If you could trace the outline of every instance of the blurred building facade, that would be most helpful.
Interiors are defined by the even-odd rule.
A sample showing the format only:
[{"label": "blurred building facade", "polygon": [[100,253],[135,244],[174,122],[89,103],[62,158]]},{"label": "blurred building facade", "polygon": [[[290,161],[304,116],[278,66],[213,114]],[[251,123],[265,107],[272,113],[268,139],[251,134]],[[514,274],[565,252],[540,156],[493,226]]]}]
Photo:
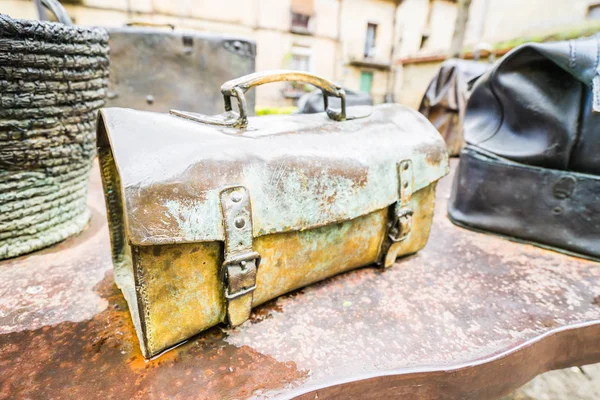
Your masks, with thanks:
[{"label": "blurred building facade", "polygon": [[[390,96],[393,86],[391,81],[392,49],[394,41],[394,23],[397,0],[140,0],[63,0],[63,4],[75,22],[82,25],[121,26],[132,21],[142,21],[160,24],[172,24],[178,29],[191,29],[208,32],[239,35],[255,40],[257,44],[256,70],[262,70],[283,68],[311,71],[338,82],[350,89],[368,91],[378,103]],[[272,84],[257,88],[257,106],[288,106],[308,88],[282,84]],[[0,12],[21,18],[37,18],[36,10],[31,0],[0,0]]]},{"label": "blurred building facade", "polygon": [[[349,89],[371,93],[376,103],[391,99],[416,107],[428,83],[449,50],[456,17],[456,0],[62,0],[63,4],[76,23],[81,25],[120,26],[133,21],[174,24],[177,29],[190,29],[214,33],[223,33],[244,36],[257,42],[256,70],[287,68],[310,71],[331,79]],[[480,43],[493,43],[600,17],[600,0],[473,0],[470,13],[465,46],[475,48]],[[289,106],[306,88],[288,84],[272,84],[257,88],[257,106]],[[21,18],[37,18],[36,10],[31,0],[0,0],[0,12]]]},{"label": "blurred building facade", "polygon": [[[499,57],[518,44],[530,40],[540,40],[545,37],[558,39],[577,36],[577,32],[589,32],[600,31],[600,0],[472,0],[466,32],[465,47],[468,51],[467,57],[471,59],[473,51],[481,47],[483,56],[493,48]],[[397,39],[400,44],[398,58],[395,63],[399,73],[395,91],[395,100],[416,108],[427,86],[447,54],[450,46],[457,12],[455,1],[441,0],[404,0],[397,10]]]}]

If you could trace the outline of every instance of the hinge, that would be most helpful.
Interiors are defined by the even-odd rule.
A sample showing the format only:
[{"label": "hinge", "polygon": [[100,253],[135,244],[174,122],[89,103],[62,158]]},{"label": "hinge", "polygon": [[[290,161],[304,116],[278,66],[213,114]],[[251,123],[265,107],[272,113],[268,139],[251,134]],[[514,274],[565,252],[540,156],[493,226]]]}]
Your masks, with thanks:
[{"label": "hinge", "polygon": [[391,222],[388,235],[389,239],[393,242],[399,242],[403,240],[407,237],[411,230],[412,226],[412,219],[413,211],[409,208],[401,208],[395,207],[394,216]]},{"label": "hinge", "polygon": [[[413,220],[413,211],[410,205],[414,188],[414,180],[413,169],[411,160],[404,160],[397,164],[397,169],[399,189],[399,198],[393,206],[387,228],[387,235],[382,245],[382,259],[380,263],[385,267],[391,266],[395,260],[395,255],[390,254],[390,250],[395,250],[391,247],[396,243],[401,242],[406,239],[412,230]],[[397,245],[395,248],[397,254]]]},{"label": "hinge", "polygon": [[249,318],[252,306],[253,294],[256,287],[256,278],[257,270],[260,260],[260,255],[252,249],[253,237],[251,208],[249,194],[246,188],[242,186],[228,187],[220,192],[220,198],[225,232],[224,251],[224,259],[221,276],[223,281],[224,295],[226,306],[226,323],[231,326],[237,326]]},{"label": "hinge", "polygon": [[412,228],[412,222],[413,210],[409,207],[409,203],[412,197],[413,189],[413,181],[412,160],[404,160],[398,164],[399,188],[399,201],[397,201],[394,207],[394,212],[388,233],[388,237],[394,242],[398,242],[404,240],[408,235]]}]

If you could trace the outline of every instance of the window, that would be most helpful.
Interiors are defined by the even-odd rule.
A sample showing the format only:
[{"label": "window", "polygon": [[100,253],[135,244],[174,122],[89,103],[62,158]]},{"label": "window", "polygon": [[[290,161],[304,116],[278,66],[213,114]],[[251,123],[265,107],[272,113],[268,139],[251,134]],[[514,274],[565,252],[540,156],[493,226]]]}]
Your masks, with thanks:
[{"label": "window", "polygon": [[294,70],[305,71],[309,72],[311,69],[311,51],[309,47],[294,46],[292,47],[291,56],[290,69]]},{"label": "window", "polygon": [[596,3],[593,3],[588,6],[588,10],[587,17],[589,19],[600,19],[600,2]]},{"label": "window", "polygon": [[430,36],[429,35],[428,33],[423,33],[421,37],[420,48],[420,49],[424,49],[427,44],[428,41]]},{"label": "window", "polygon": [[313,14],[314,4],[314,0],[292,0],[291,5],[291,31],[295,33],[310,34],[311,18]]},{"label": "window", "polygon": [[295,31],[307,31],[309,30],[309,26],[310,16],[296,13],[292,12],[292,30]]},{"label": "window", "polygon": [[376,38],[377,24],[368,23],[366,35],[365,49],[364,53],[364,57],[366,58],[375,57],[375,42]]},{"label": "window", "polygon": [[[288,67],[289,69],[310,72],[312,69],[312,52],[310,47],[308,47],[297,45],[293,45],[291,51]],[[307,84],[292,81],[286,83],[282,93],[285,98],[297,99],[307,92],[314,90],[314,86]]]},{"label": "window", "polygon": [[295,70],[304,71],[310,71],[310,57],[309,55],[301,54],[292,54],[291,65],[291,69]]},{"label": "window", "polygon": [[360,80],[360,91],[366,93],[371,93],[373,78],[373,73],[369,71],[361,71]]}]

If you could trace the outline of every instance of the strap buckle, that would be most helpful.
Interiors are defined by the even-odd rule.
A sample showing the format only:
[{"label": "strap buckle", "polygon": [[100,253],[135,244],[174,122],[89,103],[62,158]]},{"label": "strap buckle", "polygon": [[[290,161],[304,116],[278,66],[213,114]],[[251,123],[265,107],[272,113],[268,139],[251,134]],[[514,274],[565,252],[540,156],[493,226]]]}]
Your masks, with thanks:
[{"label": "strap buckle", "polygon": [[252,292],[256,289],[256,276],[258,265],[260,261],[260,255],[255,252],[249,252],[229,260],[223,264],[223,280],[225,287],[225,291],[224,295],[227,300],[232,300]]}]

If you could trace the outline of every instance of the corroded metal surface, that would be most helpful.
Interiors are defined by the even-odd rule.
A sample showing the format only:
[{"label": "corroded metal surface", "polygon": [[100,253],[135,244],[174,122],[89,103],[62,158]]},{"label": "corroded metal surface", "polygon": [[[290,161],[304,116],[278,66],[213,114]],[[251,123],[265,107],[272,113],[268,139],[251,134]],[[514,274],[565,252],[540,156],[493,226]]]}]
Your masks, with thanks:
[{"label": "corroded metal surface", "polygon": [[[267,116],[251,118],[248,128],[230,129],[162,114],[112,108],[101,110],[98,122],[98,147],[109,217],[116,282],[128,301],[144,354],[148,359],[225,320],[236,326],[248,319],[251,308],[280,295],[347,270],[380,263],[389,268],[398,256],[415,253],[425,246],[432,220],[435,183],[448,172],[448,158],[442,138],[421,114],[400,105],[379,105],[364,119],[335,122],[323,115]],[[301,77],[312,82],[322,78],[294,72],[273,71],[244,77],[229,86],[245,88],[264,81]],[[237,187],[231,198],[224,193]],[[236,289],[233,281],[245,282]]]},{"label": "corroded metal surface", "polygon": [[364,398],[400,396],[407,398],[493,398],[506,393],[547,369],[600,361],[600,268],[599,264],[455,227],[445,218],[446,180],[440,185],[431,237],[425,249],[385,271],[367,268],[342,275],[265,304],[253,312],[251,322],[232,330],[213,328],[157,360],[143,361],[125,303],[113,281],[108,238],[98,174],[94,174],[90,189],[91,225],[81,235],[37,254],[0,263],[0,398],[62,399],[79,398],[93,399],[166,398],[190,399],[227,398],[286,398],[308,392],[303,398],[326,398],[334,396]]},{"label": "corroded metal surface", "polygon": [[322,114],[283,116],[266,116],[251,118],[247,130],[216,127],[165,114],[150,113],[126,109],[103,109],[100,113],[98,134],[101,160],[105,158],[103,149],[111,149],[117,171],[107,173],[119,175],[121,183],[115,189],[115,196],[121,191],[124,202],[127,238],[134,245],[170,244],[225,240],[219,194],[224,187],[241,184],[250,191],[255,237],[269,234],[309,229],[356,218],[389,206],[399,199],[397,163],[402,160],[412,160],[414,174],[414,192],[429,186],[447,173],[448,167],[444,142],[438,133],[422,115],[405,107],[387,104],[375,107],[371,117],[341,122],[332,121]]}]

